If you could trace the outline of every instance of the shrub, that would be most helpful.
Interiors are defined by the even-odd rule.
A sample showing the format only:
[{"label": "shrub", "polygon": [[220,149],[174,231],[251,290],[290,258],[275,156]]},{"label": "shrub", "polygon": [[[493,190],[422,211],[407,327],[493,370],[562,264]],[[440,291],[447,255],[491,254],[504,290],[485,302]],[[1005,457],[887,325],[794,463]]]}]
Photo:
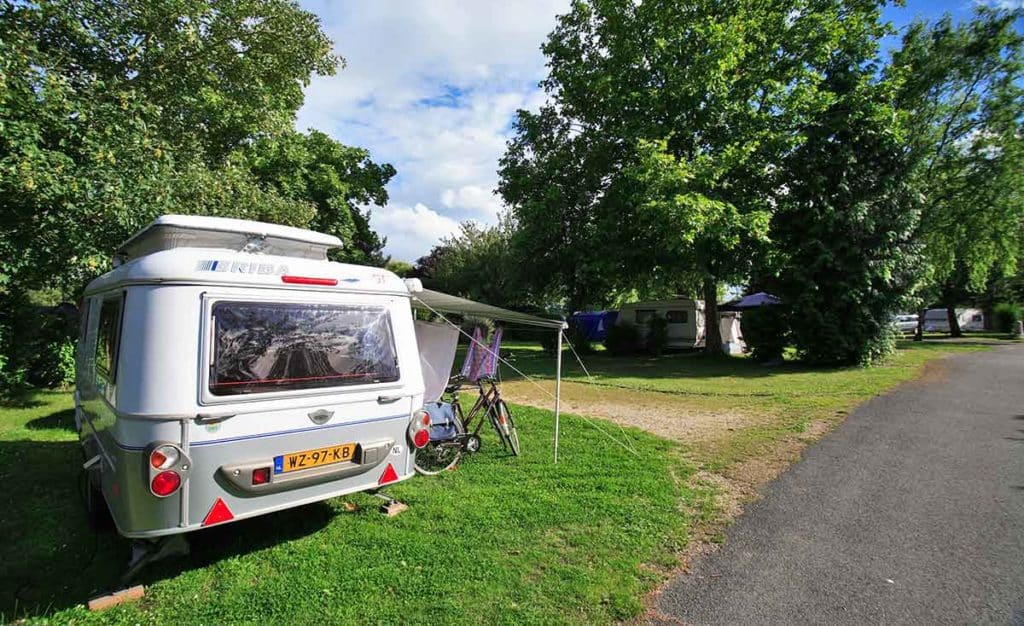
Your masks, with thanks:
[{"label": "shrub", "polygon": [[1007,333],[1012,333],[1015,329],[1016,323],[1022,319],[1022,311],[1019,305],[1012,303],[999,303],[994,307],[993,314],[993,326],[996,331]]},{"label": "shrub", "polygon": [[19,383],[44,388],[68,387],[74,383],[75,369],[75,348],[79,326],[77,308],[66,304],[56,307],[22,306],[15,310],[10,318],[14,324],[3,330],[8,333],[2,349],[6,358],[4,380],[5,385],[15,386]]},{"label": "shrub", "polygon": [[668,342],[668,332],[667,321],[664,317],[654,316],[650,321],[645,339],[645,347],[651,354],[656,356],[662,354],[666,347]]},{"label": "shrub", "polygon": [[616,356],[622,356],[634,354],[639,349],[640,343],[640,339],[638,330],[634,325],[628,324],[617,324],[607,329],[604,341],[604,345],[610,353]]},{"label": "shrub", "polygon": [[755,360],[763,362],[781,359],[785,348],[788,344],[790,336],[788,318],[783,306],[767,306],[744,311],[740,321],[743,338]]},{"label": "shrub", "polygon": [[540,335],[540,344],[542,349],[545,354],[552,355],[556,352],[557,336],[556,332],[545,332]]},{"label": "shrub", "polygon": [[566,333],[566,338],[572,345],[579,354],[583,355],[588,354],[592,354],[594,350],[592,343],[584,329],[574,324],[570,324],[570,326]]},{"label": "shrub", "polygon": [[12,336],[8,329],[0,320],[0,400],[9,400],[17,396],[26,386],[24,369],[17,366],[15,360],[11,359],[9,355],[10,346],[4,343],[4,339]]}]

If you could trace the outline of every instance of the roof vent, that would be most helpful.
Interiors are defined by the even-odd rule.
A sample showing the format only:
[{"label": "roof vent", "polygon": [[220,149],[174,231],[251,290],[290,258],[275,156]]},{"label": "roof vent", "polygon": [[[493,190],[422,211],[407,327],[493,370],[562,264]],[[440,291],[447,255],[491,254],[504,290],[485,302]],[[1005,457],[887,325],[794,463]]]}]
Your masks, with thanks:
[{"label": "roof vent", "polygon": [[161,251],[176,248],[207,248],[228,249],[250,254],[263,254],[319,260],[326,260],[327,250],[343,246],[341,240],[336,237],[308,230],[291,227],[238,219],[202,216],[163,215],[121,245],[115,256],[124,261]]}]

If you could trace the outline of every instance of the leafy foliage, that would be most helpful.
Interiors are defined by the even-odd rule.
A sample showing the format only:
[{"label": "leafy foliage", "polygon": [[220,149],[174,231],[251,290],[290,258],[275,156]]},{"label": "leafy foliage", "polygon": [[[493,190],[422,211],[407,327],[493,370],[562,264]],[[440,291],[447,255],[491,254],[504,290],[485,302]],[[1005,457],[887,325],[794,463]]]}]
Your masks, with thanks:
[{"label": "leafy foliage", "polygon": [[750,349],[754,359],[761,362],[777,361],[783,357],[784,352],[790,341],[790,319],[787,308],[780,305],[755,308],[743,311],[740,323],[744,341]]},{"label": "leafy foliage", "polygon": [[500,189],[526,241],[545,249],[545,264],[554,271],[533,275],[542,287],[564,285],[573,310],[585,303],[599,304],[627,285],[675,284],[683,294],[700,286],[708,308],[708,350],[720,351],[714,299],[721,281],[740,279],[750,271],[754,253],[766,244],[764,236],[774,193],[785,181],[778,178],[777,163],[804,142],[801,126],[831,104],[829,91],[822,88],[826,68],[837,51],[860,52],[886,31],[878,21],[878,3],[821,0],[790,2],[679,0],[575,2],[543,45],[551,73],[543,85],[553,101],[538,114],[520,113],[516,133],[502,162]]},{"label": "leafy foliage", "polygon": [[641,344],[639,331],[635,325],[624,323],[618,323],[607,329],[604,344],[607,350],[614,356],[626,356],[636,353]]},{"label": "leafy foliage", "polygon": [[371,161],[365,149],[346,146],[316,130],[306,134],[289,132],[259,141],[246,151],[251,170],[260,181],[271,184],[283,196],[297,201],[312,203],[315,211],[308,227],[340,237],[347,244],[342,250],[331,252],[332,260],[381,266],[386,262],[382,250],[386,242],[369,228],[369,215],[361,210],[360,206],[369,204],[384,205],[388,198],[384,185],[397,173],[390,164],[379,165]]},{"label": "leafy foliage", "polygon": [[647,327],[647,331],[644,337],[644,345],[646,350],[651,354],[657,356],[662,354],[667,346],[668,342],[668,326],[666,318],[655,315],[650,321]]},{"label": "leafy foliage", "polygon": [[800,320],[792,325],[792,337],[800,355],[812,362],[868,364],[890,353],[895,345],[891,321],[899,306],[900,298],[912,284],[918,247],[912,238],[919,210],[910,186],[909,167],[893,109],[884,102],[885,89],[875,81],[866,60],[855,56],[838,59],[827,75],[834,103],[805,129],[806,141],[783,163],[789,183],[786,193],[779,195],[779,206],[772,224],[772,238],[779,250],[778,295]]},{"label": "leafy foliage", "polygon": [[1011,303],[1007,303],[1003,302],[996,305],[993,310],[993,326],[998,332],[1011,333],[1015,331],[1016,324],[1024,318],[1024,312],[1019,304]]},{"label": "leafy foliage", "polygon": [[592,342],[589,338],[586,329],[570,321],[568,330],[566,332],[566,338],[580,355],[587,355],[594,353],[594,347]]},{"label": "leafy foliage", "polygon": [[416,273],[426,287],[506,308],[532,310],[528,289],[524,287],[524,269],[512,244],[513,230],[509,221],[502,221],[494,227],[482,227],[472,222],[462,224],[460,232],[445,239],[428,254],[417,261]]},{"label": "leafy foliage", "polygon": [[918,236],[924,244],[926,265],[923,283],[925,300],[941,302],[944,307],[955,307],[983,289],[990,277],[1015,271],[1024,243],[1024,191],[1020,172],[1024,170],[1024,136],[1021,125],[1024,102],[1024,38],[1015,25],[1024,13],[980,7],[974,19],[955,24],[948,15],[932,24],[918,20],[907,28],[901,45],[884,73],[894,89],[894,98],[907,129],[904,137],[911,160],[915,163],[914,182],[925,200]]},{"label": "leafy foliage", "polygon": [[311,74],[332,74],[339,62],[316,17],[285,0],[176,0],[170,3],[141,0],[41,0],[0,4],[0,208],[0,321],[9,326],[15,317],[27,314],[27,289],[55,288],[63,299],[74,299],[89,279],[108,269],[113,246],[162,213],[177,213],[228,216],[318,229],[342,235],[349,246],[343,258],[381,263],[379,242],[356,205],[385,202],[384,186],[395,170],[371,163],[364,150],[346,147],[320,134],[303,135],[289,130]]},{"label": "leafy foliage", "polygon": [[415,265],[402,261],[392,259],[386,263],[385,268],[390,271],[403,278],[408,278],[415,277]]}]

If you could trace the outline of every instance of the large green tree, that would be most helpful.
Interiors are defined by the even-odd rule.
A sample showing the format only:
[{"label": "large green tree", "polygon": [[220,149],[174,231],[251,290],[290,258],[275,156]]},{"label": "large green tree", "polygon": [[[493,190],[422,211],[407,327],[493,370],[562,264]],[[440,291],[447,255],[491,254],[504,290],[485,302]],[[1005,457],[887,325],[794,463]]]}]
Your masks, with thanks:
[{"label": "large green tree", "polygon": [[284,197],[313,203],[316,213],[309,226],[315,230],[339,236],[345,244],[343,249],[331,253],[333,258],[340,261],[381,266],[387,261],[382,252],[385,242],[369,227],[369,213],[360,208],[369,204],[384,205],[388,198],[385,186],[396,172],[391,165],[374,163],[365,149],[347,146],[318,131],[312,131],[308,134],[290,132],[258,141],[247,150],[250,166],[260,180],[272,184]]},{"label": "large green tree", "polygon": [[498,306],[522,310],[531,308],[532,303],[526,269],[513,244],[513,230],[508,220],[501,220],[496,226],[483,227],[473,222],[464,222],[458,233],[445,238],[426,255],[418,260],[414,274],[422,280],[427,288],[435,289]]},{"label": "large green tree", "polygon": [[[572,210],[558,215],[595,225],[596,236],[576,237],[577,231],[564,230],[561,255],[571,257],[608,292],[622,276],[699,276],[707,308],[707,350],[720,351],[715,301],[720,283],[745,276],[763,235],[764,217],[772,211],[771,197],[781,183],[776,164],[805,140],[800,128],[832,102],[821,88],[825,69],[834,53],[869,46],[885,31],[878,21],[878,2],[863,0],[756,1],[752,0],[597,0],[575,2],[544,44],[551,74],[544,84],[552,103],[540,116],[557,117],[560,122],[538,122],[535,116],[521,112],[519,130],[502,171],[503,192],[526,238],[548,226],[532,216],[568,196]],[[626,251],[614,271],[593,271],[621,250]],[[559,178],[557,171],[567,160],[575,164],[576,180]],[[650,157],[651,145],[673,161]],[[660,171],[644,176],[636,167],[653,166]],[[714,229],[702,221],[711,213],[715,213]],[[509,189],[527,190],[526,194],[508,194]],[[656,184],[650,190],[639,187],[647,181]],[[700,208],[692,214],[685,206]]]},{"label": "large green tree", "polygon": [[913,286],[920,247],[913,238],[920,212],[919,199],[911,183],[912,162],[905,151],[906,136],[888,96],[886,85],[877,80],[871,56],[837,55],[826,72],[825,86],[833,103],[804,127],[805,141],[779,164],[787,182],[776,196],[777,208],[773,217],[770,235],[774,245],[772,290],[780,296],[790,315],[790,333],[799,354],[808,361],[829,364],[868,364],[888,354],[894,346],[893,316],[899,309],[903,295]]},{"label": "large green tree", "polygon": [[980,7],[973,19],[956,24],[948,15],[932,24],[920,20],[910,25],[884,74],[896,89],[895,100],[907,129],[908,153],[917,165],[913,177],[925,200],[919,236],[925,247],[927,264],[921,277],[925,304],[937,301],[947,308],[952,334],[960,334],[953,308],[975,293],[982,292],[991,277],[1015,272],[1024,241],[1024,133],[1021,126],[1024,115],[1024,38],[1015,26],[1024,13]]},{"label": "large green tree", "polygon": [[[10,330],[33,290],[48,289],[74,299],[88,279],[108,269],[114,246],[162,212],[230,216],[319,229],[343,235],[354,260],[378,260],[380,242],[369,229],[361,206],[386,201],[384,186],[394,170],[372,163],[363,150],[346,147],[320,134],[300,135],[291,128],[311,73],[332,74],[338,62],[316,16],[285,0],[41,0],[33,2],[0,2],[0,216],[0,327],[0,354],[8,355],[18,332]],[[277,168],[288,164],[270,145],[300,153],[295,162],[298,170],[285,177]]]}]

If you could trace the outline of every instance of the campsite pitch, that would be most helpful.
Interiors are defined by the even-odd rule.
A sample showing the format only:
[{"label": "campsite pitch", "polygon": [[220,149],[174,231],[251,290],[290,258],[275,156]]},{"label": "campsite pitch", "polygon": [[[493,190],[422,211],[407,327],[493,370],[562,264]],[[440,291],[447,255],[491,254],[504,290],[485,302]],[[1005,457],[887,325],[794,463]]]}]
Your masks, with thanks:
[{"label": "campsite pitch", "polygon": [[[566,364],[573,390],[566,402],[584,412],[615,418],[626,430],[599,418],[593,424],[637,449],[636,456],[575,415],[563,417],[560,464],[551,464],[552,412],[543,409],[514,407],[524,449],[522,458],[506,457],[490,431],[485,432],[484,450],[438,478],[415,478],[386,491],[411,506],[404,514],[389,519],[377,511],[379,500],[363,493],[193,533],[191,556],[155,565],[142,577],[147,596],[138,603],[91,614],[84,606],[90,597],[112,591],[127,557],[127,543],[110,530],[90,533],[77,489],[81,454],[75,439],[71,394],[39,393],[23,408],[0,407],[0,534],[0,619],[84,623],[130,623],[274,621],[502,623],[599,623],[634,618],[645,611],[644,598],[696,547],[721,539],[721,528],[751,491],[735,491],[736,484],[757,485],[781,471],[848,409],[870,397],[941,366],[936,357],[985,346],[907,343],[885,367],[816,370],[792,364],[770,369],[740,358],[711,361],[691,356],[621,359],[600,355],[587,359],[600,386],[582,387],[583,373]],[[513,344],[517,367],[542,378],[552,362],[537,350]],[[597,392],[607,411],[591,412],[578,390]],[[654,411],[669,429],[671,419],[696,425],[690,430],[660,430]],[[522,383],[508,383],[507,393],[520,395]],[[648,428],[676,441],[643,432],[633,426]]]},{"label": "campsite pitch", "polygon": [[684,460],[678,445],[638,431],[629,433],[639,456],[607,441],[600,433],[570,416],[563,420],[560,464],[551,464],[552,413],[525,407],[516,411],[525,455],[515,458],[504,455],[491,432],[485,433],[483,450],[440,477],[418,477],[386,491],[411,507],[393,519],[378,513],[379,500],[364,493],[193,533],[191,556],[154,565],[142,578],[147,594],[141,602],[91,614],[83,605],[91,596],[111,591],[126,557],[125,543],[109,530],[96,535],[89,531],[77,491],[78,459],[70,394],[40,393],[30,408],[0,409],[1,532],[5,540],[0,546],[0,616],[5,620],[46,617],[56,622],[150,623],[297,622],[524,623],[604,623],[640,614],[644,593],[660,582],[686,543],[690,526],[699,517],[712,515],[710,492],[685,487],[693,466]]}]

